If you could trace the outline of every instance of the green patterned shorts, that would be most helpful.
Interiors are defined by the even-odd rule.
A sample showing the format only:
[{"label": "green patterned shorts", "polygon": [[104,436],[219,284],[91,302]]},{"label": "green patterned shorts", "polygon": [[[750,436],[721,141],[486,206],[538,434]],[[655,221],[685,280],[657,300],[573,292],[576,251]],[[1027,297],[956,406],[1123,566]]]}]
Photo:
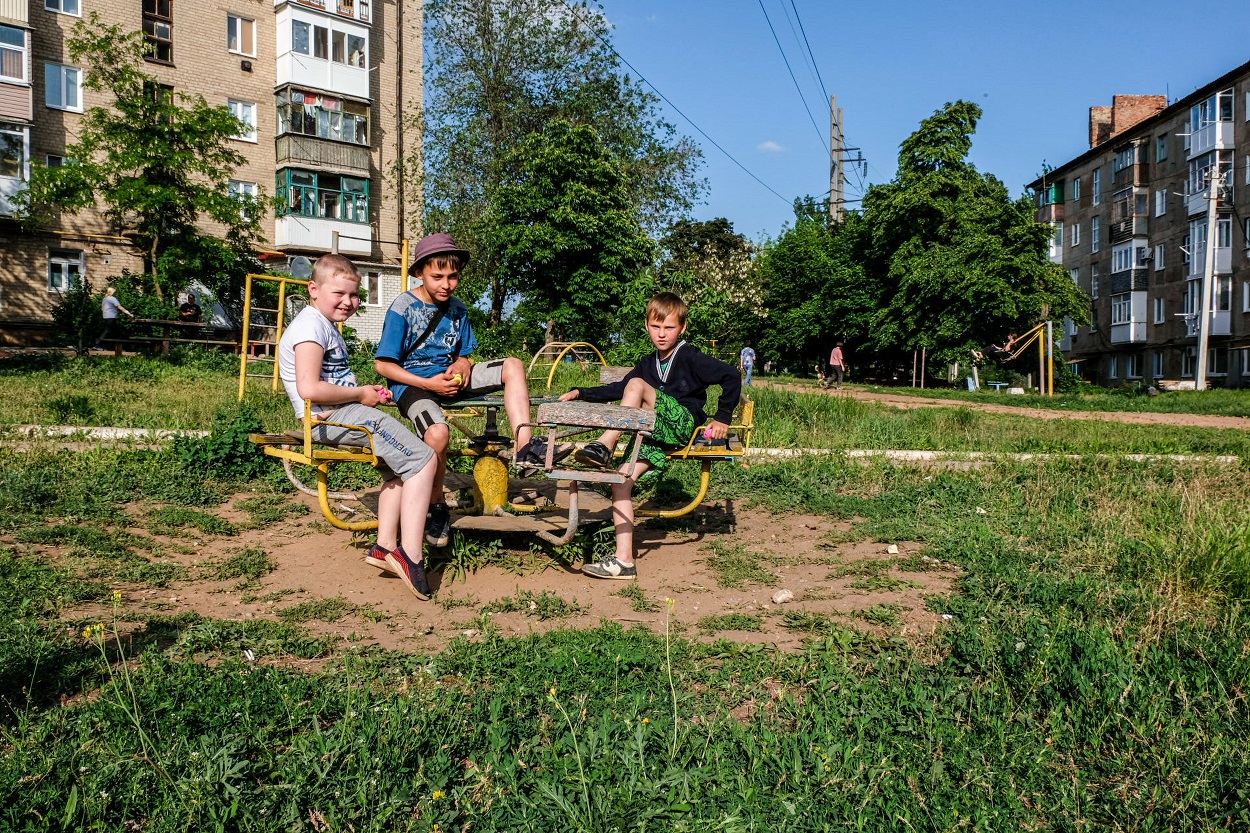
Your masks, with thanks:
[{"label": "green patterned shorts", "polygon": [[[638,459],[645,462],[656,471],[663,469],[667,463],[666,452],[675,449],[683,448],[690,440],[696,426],[693,414],[672,397],[662,392],[656,391],[656,423],[652,436],[642,439]],[[625,459],[628,460],[632,454],[632,444],[639,438],[636,436],[625,449]]]}]

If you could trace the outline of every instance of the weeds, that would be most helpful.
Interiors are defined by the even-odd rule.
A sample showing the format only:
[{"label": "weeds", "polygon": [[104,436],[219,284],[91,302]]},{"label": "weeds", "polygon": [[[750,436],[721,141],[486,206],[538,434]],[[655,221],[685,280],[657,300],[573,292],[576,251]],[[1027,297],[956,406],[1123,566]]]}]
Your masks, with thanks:
[{"label": "weeds", "polygon": [[261,578],[277,569],[277,564],[266,552],[257,548],[246,548],[232,554],[222,561],[210,567],[209,572],[213,580],[224,581],[237,578],[242,580],[240,586],[251,586]]},{"label": "weeds", "polygon": [[482,608],[482,613],[520,613],[543,620],[572,617],[586,613],[588,609],[578,604],[577,600],[568,601],[555,594],[545,590],[537,594],[525,589],[518,589],[516,597],[504,597],[489,603]]},{"label": "weeds", "polygon": [[181,506],[166,506],[151,512],[149,529],[155,534],[171,536],[176,535],[178,530],[192,528],[206,535],[230,536],[238,534],[237,528],[229,522],[212,514]]},{"label": "weeds", "polygon": [[702,617],[697,624],[698,629],[708,633],[723,631],[739,631],[758,632],[763,631],[763,620],[761,616],[735,613]]},{"label": "weeds", "polygon": [[611,594],[629,600],[632,610],[639,613],[654,612],[659,610],[659,604],[648,599],[638,583],[631,581],[619,590]]},{"label": "weeds", "polygon": [[251,528],[262,528],[282,520],[288,517],[302,517],[308,515],[308,508],[302,504],[280,499],[272,495],[260,495],[252,497],[245,498],[235,502],[235,508],[249,515],[249,524]]},{"label": "weeds", "polygon": [[714,554],[705,561],[720,587],[742,589],[749,583],[764,585],[773,585],[776,581],[776,576],[770,571],[759,565],[760,557],[740,546],[735,547],[729,546],[720,541],[713,541],[710,546]]},{"label": "weeds", "polygon": [[278,617],[284,621],[301,623],[311,621],[336,622],[353,614],[374,622],[384,621],[389,615],[377,610],[370,605],[356,605],[339,596],[332,598],[316,599],[289,607],[277,612]]}]

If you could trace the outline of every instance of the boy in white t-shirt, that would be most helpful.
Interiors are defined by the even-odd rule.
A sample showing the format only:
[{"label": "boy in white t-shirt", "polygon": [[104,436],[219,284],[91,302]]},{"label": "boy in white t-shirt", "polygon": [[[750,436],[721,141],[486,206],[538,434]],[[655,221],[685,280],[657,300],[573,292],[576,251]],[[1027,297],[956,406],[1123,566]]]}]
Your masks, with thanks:
[{"label": "boy in white t-shirt", "polygon": [[279,343],[279,371],[287,393],[300,419],[305,413],[304,399],[312,400],[312,417],[342,425],[315,425],[312,430],[315,440],[338,444],[369,445],[367,433],[349,426],[360,426],[372,433],[374,450],[385,480],[378,499],[378,537],[365,562],[396,574],[419,599],[428,600],[432,594],[425,573],[422,548],[424,526],[437,464],[432,450],[397,419],[373,407],[389,401],[389,391],[383,386],[359,386],[350,368],[346,343],[336,325],[349,319],[360,308],[359,273],[350,261],[339,255],[324,255],[317,260],[307,288],[312,302],[287,326]]}]

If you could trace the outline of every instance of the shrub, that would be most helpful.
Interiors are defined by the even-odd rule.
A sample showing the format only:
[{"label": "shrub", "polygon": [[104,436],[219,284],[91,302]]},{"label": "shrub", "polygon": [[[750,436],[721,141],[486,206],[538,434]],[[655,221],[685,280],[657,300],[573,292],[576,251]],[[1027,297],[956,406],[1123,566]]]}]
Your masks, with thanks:
[{"label": "shrub", "polygon": [[249,480],[260,476],[266,470],[266,459],[249,440],[249,435],[264,430],[257,412],[247,402],[219,407],[215,412],[212,430],[207,438],[182,436],[175,439],[173,448],[181,464],[187,468],[224,480],[230,479]]}]

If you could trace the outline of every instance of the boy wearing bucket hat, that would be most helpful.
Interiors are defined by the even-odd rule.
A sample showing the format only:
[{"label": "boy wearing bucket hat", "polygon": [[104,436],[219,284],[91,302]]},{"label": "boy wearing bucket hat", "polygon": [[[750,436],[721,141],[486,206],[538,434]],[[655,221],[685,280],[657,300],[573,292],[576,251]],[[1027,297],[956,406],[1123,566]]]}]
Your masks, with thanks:
[{"label": "boy wearing bucket hat", "polygon": [[418,435],[437,453],[439,463],[433,490],[437,502],[431,505],[425,540],[432,546],[444,546],[450,541],[450,513],[447,504],[441,500],[450,432],[440,405],[503,389],[504,405],[516,444],[515,465],[542,467],[546,452],[543,440],[532,440],[526,370],[521,360],[512,357],[474,363],[470,358],[477,344],[465,304],[454,296],[463,267],[470,261],[470,252],[457,246],[451,235],[438,232],[419,241],[409,273],[422,282],[396,298],[386,314],[375,362],[376,371],[391,382],[391,389],[401,413],[411,419]]}]

